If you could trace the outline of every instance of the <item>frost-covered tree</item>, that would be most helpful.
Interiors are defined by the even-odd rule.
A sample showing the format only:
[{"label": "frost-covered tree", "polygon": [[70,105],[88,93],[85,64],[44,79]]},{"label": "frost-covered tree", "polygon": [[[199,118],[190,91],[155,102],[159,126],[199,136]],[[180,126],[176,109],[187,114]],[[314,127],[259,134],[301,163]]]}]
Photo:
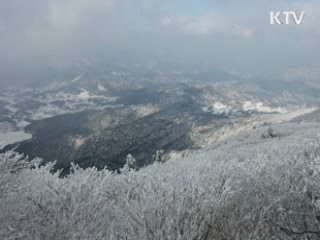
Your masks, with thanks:
[{"label": "frost-covered tree", "polygon": [[165,150],[160,149],[162,150],[157,150],[155,154],[154,156],[153,154],[153,161],[159,163],[163,163],[164,161],[163,157],[164,151]]},{"label": "frost-covered tree", "polygon": [[127,172],[131,170],[135,170],[137,169],[137,165],[136,160],[131,154],[128,154],[126,158],[126,162],[124,166],[121,171],[122,172]]},{"label": "frost-covered tree", "polygon": [[183,159],[168,161],[164,164],[154,164],[136,171],[128,171],[123,174],[117,174],[106,169],[99,171],[95,168],[82,169],[73,165],[71,173],[63,178],[59,178],[59,172],[52,173],[53,163],[42,167],[37,161],[30,163],[25,162],[22,156],[13,152],[0,153],[0,188],[3,193],[0,198],[0,239],[7,240],[12,239],[35,240],[50,239],[57,240],[66,239],[95,240],[99,239],[162,240],[191,240],[195,239],[208,240],[217,240],[280,239],[289,240],[320,239],[320,136],[316,134],[320,124],[284,124],[274,127],[275,131],[281,134],[281,138],[273,138],[261,139],[262,133],[268,131],[266,126],[228,139],[227,144],[215,143],[210,148]]}]

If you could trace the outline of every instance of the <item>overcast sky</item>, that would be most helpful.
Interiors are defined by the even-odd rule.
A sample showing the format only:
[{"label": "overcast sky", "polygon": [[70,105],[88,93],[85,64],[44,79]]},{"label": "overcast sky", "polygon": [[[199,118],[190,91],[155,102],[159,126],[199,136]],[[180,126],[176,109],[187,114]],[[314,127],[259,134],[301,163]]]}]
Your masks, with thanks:
[{"label": "overcast sky", "polygon": [[[320,0],[242,0],[126,0],[0,0],[0,83],[19,81],[29,81],[35,72],[56,61],[93,56],[104,56],[118,63],[127,58],[137,62],[173,62],[188,64],[204,63],[224,69],[232,71],[266,74],[273,72],[281,74],[286,78],[298,78],[302,76],[318,78],[320,66]],[[305,11],[305,17],[302,25],[270,25],[269,20],[271,11],[288,10]]]}]

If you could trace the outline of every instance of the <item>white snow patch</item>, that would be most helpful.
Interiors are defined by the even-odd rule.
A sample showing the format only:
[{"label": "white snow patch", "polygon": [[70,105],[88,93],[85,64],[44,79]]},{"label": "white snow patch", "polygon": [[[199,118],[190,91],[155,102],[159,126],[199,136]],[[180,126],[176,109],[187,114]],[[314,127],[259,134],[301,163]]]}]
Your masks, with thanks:
[{"label": "white snow patch", "polygon": [[220,114],[229,113],[232,109],[232,107],[226,105],[218,101],[216,101],[209,107],[203,107],[202,109],[207,112],[210,112],[214,114]]},{"label": "white snow patch", "polygon": [[91,98],[90,93],[90,92],[84,89],[81,89],[81,93],[78,95],[76,96],[80,99],[85,99],[83,100],[90,99]]},{"label": "white snow patch", "polygon": [[12,132],[0,133],[0,140],[1,144],[3,141],[3,146],[4,146],[15,143],[22,141],[27,140],[32,138],[32,135],[23,131],[15,131],[17,132]]},{"label": "white snow patch", "polygon": [[82,146],[85,142],[87,138],[81,137],[83,136],[80,136],[76,137],[74,140],[73,138],[74,144],[74,148],[77,149]]},{"label": "white snow patch", "polygon": [[217,101],[218,102],[214,102],[213,107],[213,112],[217,114],[227,113],[233,108],[226,106],[226,105],[222,103]]},{"label": "white snow patch", "polygon": [[33,120],[39,120],[52,117],[57,115],[65,113],[63,111],[63,110],[58,107],[54,105],[49,104],[45,106],[42,106],[35,112],[34,113],[31,117]]},{"label": "white snow patch", "polygon": [[279,108],[274,108],[267,106],[265,106],[262,102],[258,102],[254,103],[250,101],[245,101],[243,105],[243,110],[246,111],[254,111],[262,113],[285,113],[288,111],[284,108],[278,107]]},{"label": "white snow patch", "polygon": [[102,87],[101,83],[98,83],[97,86],[98,89],[102,91],[106,91],[107,90],[103,85]]},{"label": "white snow patch", "polygon": [[138,117],[144,117],[150,115],[159,111],[159,108],[153,105],[149,104],[147,105],[139,105],[131,106],[131,108],[135,113]]},{"label": "white snow patch", "polygon": [[16,124],[16,126],[20,128],[24,128],[29,125],[30,125],[30,123],[26,121],[22,121]]},{"label": "white snow patch", "polygon": [[73,99],[83,100],[96,99],[103,99],[110,100],[110,101],[114,100],[113,98],[109,97],[107,97],[99,95],[92,95],[89,91],[84,89],[80,89],[81,91],[82,92],[77,95],[72,95],[68,98]]}]

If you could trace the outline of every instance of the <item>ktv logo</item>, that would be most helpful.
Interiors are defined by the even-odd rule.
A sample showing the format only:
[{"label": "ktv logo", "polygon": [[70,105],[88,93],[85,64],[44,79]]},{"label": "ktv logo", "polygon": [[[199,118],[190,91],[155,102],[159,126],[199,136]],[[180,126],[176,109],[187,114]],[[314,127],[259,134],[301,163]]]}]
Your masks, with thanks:
[{"label": "ktv logo", "polygon": [[294,11],[280,11],[274,12],[276,11],[271,11],[270,14],[270,24],[272,25],[279,24],[284,24],[288,25],[292,23],[292,19],[295,25],[301,25],[303,22],[305,16],[305,12],[303,11],[299,13],[298,13]]}]

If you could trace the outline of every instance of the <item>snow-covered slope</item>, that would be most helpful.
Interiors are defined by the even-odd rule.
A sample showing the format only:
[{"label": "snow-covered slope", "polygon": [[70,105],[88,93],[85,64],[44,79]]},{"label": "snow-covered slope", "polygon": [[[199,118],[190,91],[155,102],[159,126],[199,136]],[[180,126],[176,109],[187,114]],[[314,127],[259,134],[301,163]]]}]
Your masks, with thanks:
[{"label": "snow-covered slope", "polygon": [[62,179],[50,173],[51,166],[21,170],[22,165],[13,164],[18,157],[11,153],[2,154],[0,165],[0,187],[5,196],[1,198],[0,232],[2,240],[16,236],[27,239],[62,239],[67,235],[69,239],[118,239],[147,240],[178,239],[182,240],[203,239],[221,240],[226,239],[282,239],[287,240],[318,239],[319,231],[320,197],[320,146],[319,123],[283,123],[270,126],[263,126],[248,130],[215,143],[207,148],[187,157],[161,164],[156,164],[135,171],[124,168],[121,175],[104,170],[99,172],[95,168],[84,170],[75,167],[73,173]]}]

